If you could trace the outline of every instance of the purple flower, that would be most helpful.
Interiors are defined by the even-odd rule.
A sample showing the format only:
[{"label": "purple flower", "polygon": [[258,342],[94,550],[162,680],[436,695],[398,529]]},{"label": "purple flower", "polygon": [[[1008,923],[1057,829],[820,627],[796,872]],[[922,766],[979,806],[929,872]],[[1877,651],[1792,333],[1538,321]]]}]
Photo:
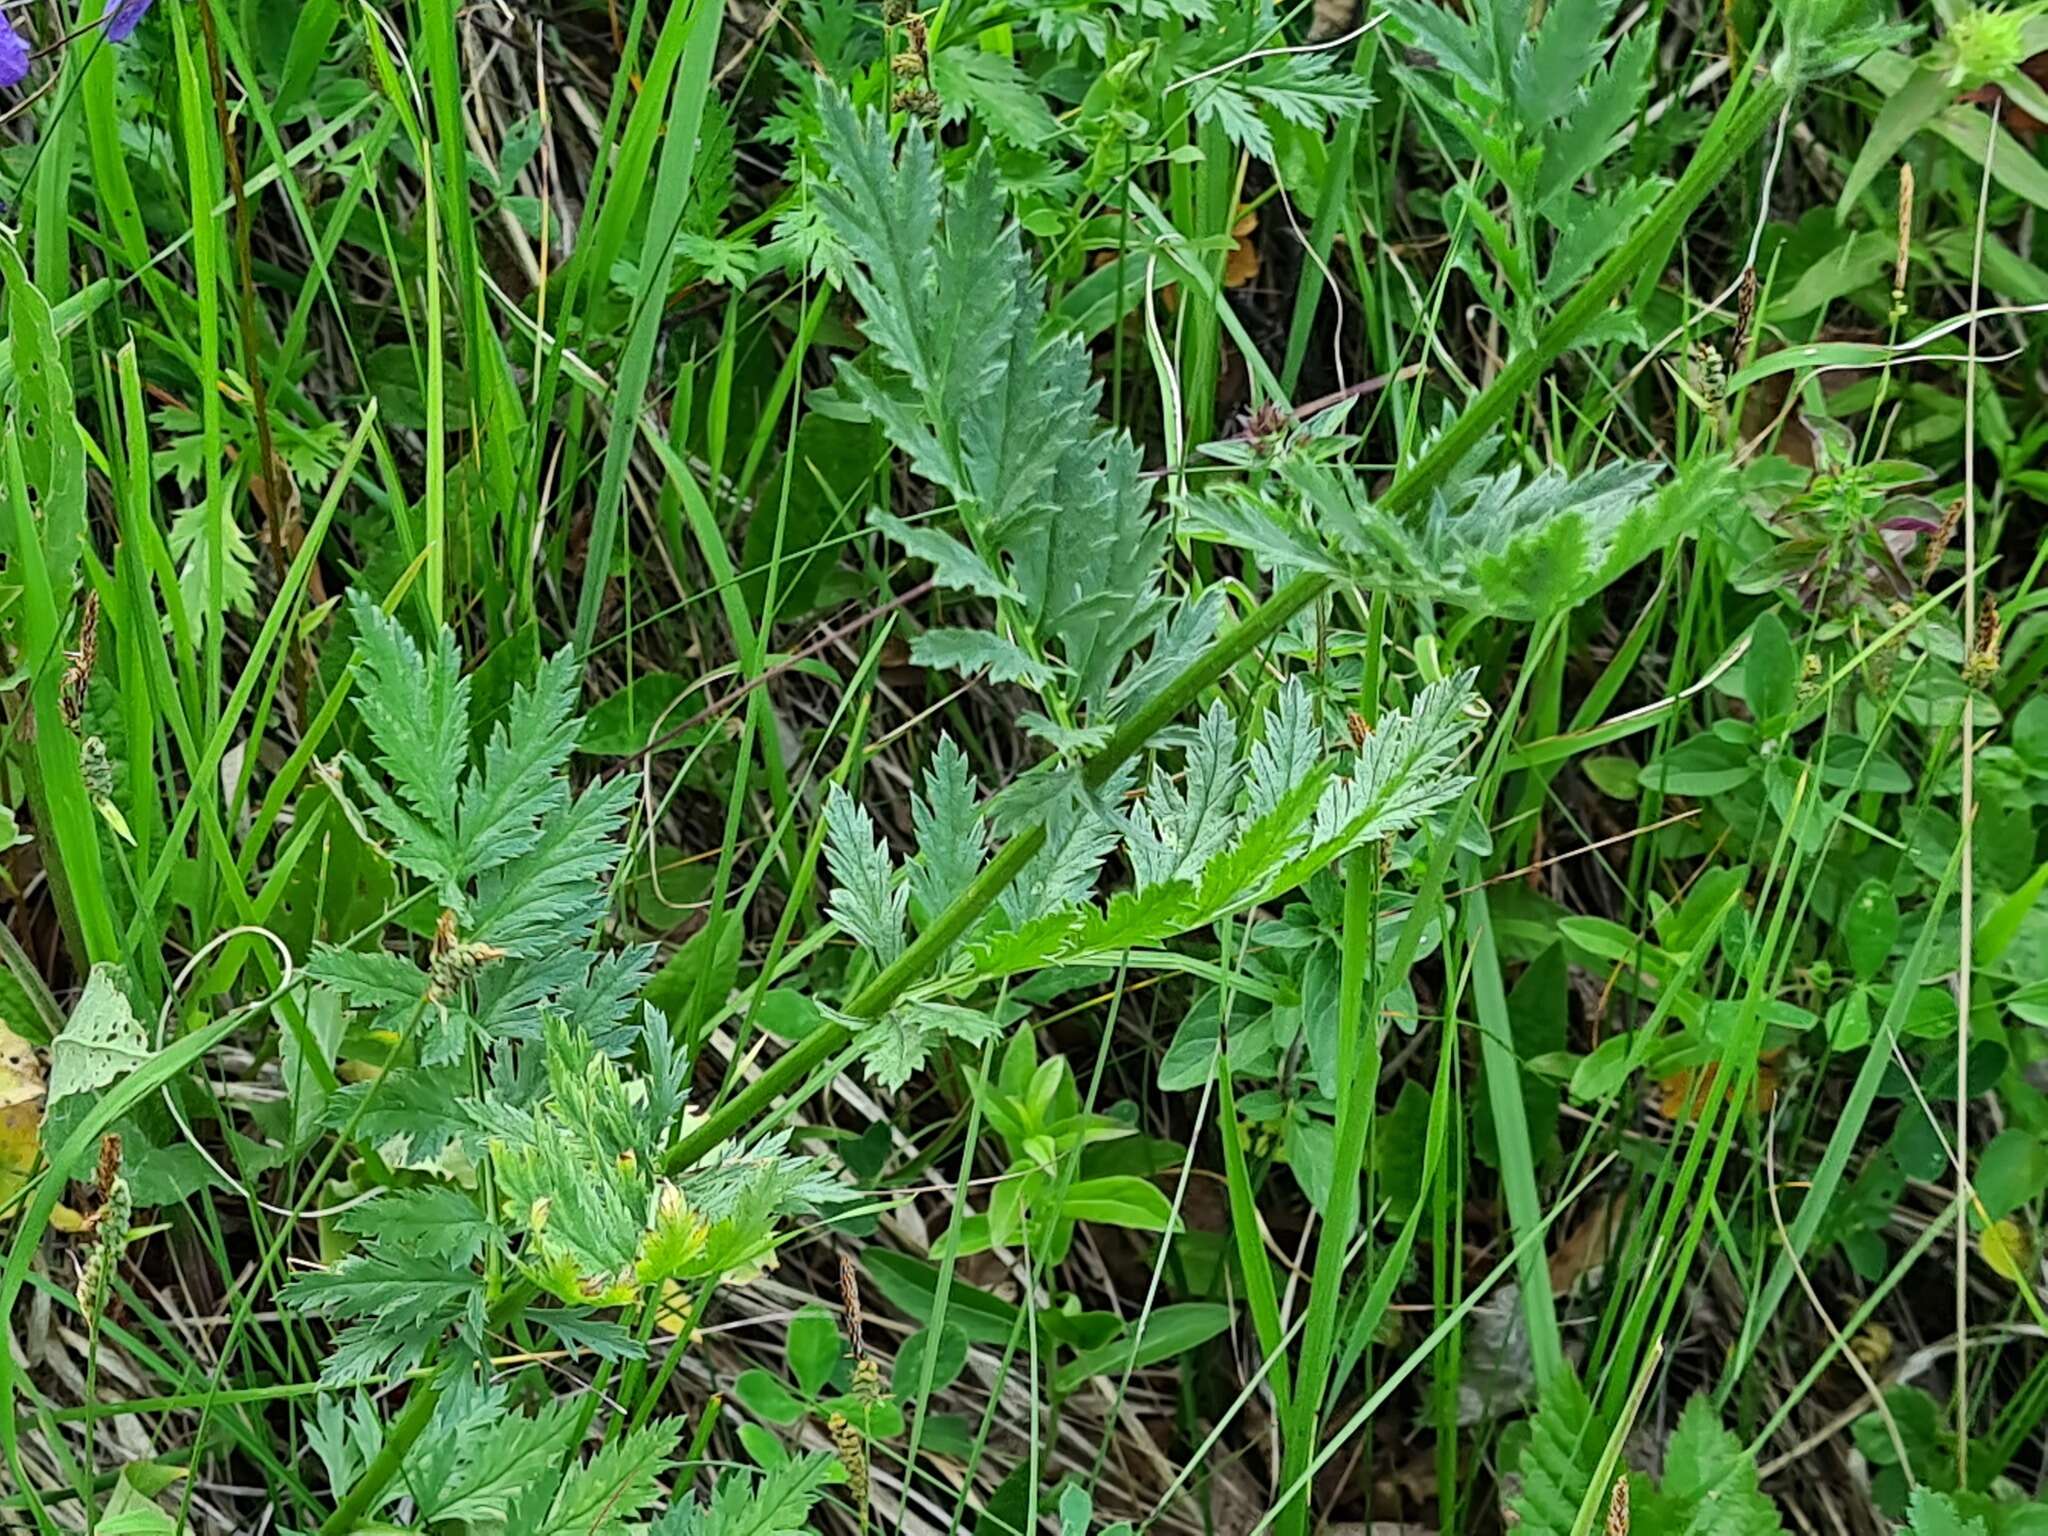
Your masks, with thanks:
[{"label": "purple flower", "polygon": [[26,40],[4,15],[0,15],[0,89],[12,88],[20,84],[28,75],[30,64],[30,49]]},{"label": "purple flower", "polygon": [[103,18],[104,35],[109,42],[119,43],[128,39],[149,9],[154,0],[110,0]]}]

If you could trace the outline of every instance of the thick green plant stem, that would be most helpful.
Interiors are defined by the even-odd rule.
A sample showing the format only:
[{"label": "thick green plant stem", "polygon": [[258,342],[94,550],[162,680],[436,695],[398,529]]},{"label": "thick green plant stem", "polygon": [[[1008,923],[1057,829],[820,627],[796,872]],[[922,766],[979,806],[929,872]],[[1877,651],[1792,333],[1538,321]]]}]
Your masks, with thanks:
[{"label": "thick green plant stem", "polygon": [[[1598,268],[1527,351],[1518,355],[1384,495],[1382,508],[1397,515],[1415,509],[1493,431],[1537,381],[1631,282],[1662,241],[1669,239],[1763,132],[1788,98],[1777,81],[1748,86],[1739,80],[1688,168],[1628,241]],[[1125,723],[1083,768],[1083,782],[1097,787],[1210,687],[1335,585],[1328,576],[1309,574],[1291,580],[1224,634]],[[856,1020],[876,1018],[933,969],[953,943],[962,938],[1045,844],[1044,827],[1032,827],[1009,841],[974,882],[911,945],[852,1000],[847,1011]],[[774,1104],[850,1043],[852,1031],[830,1022],[804,1037],[675,1147],[667,1161],[668,1172],[686,1168],[767,1116]],[[344,1536],[399,1470],[403,1452],[377,1457],[318,1536]],[[438,1379],[417,1385],[386,1446],[387,1452],[418,1415],[417,1438],[440,1396]]]},{"label": "thick green plant stem", "polygon": [[[1756,140],[1787,99],[1785,91],[1773,82],[1729,97],[1687,171],[1628,241],[1604,262],[1559,312],[1532,348],[1514,358],[1416,463],[1397,478],[1381,502],[1386,511],[1398,515],[1416,508],[1475,449],[1534,385],[1544,368],[1563,354],[1635,277],[1647,254],[1688,217]],[[1117,730],[1083,770],[1084,782],[1097,787],[1234,666],[1335,585],[1331,577],[1307,573],[1286,584],[1221,637]],[[1043,844],[1043,830],[1035,827],[1014,838],[946,912],[853,1000],[847,1012],[857,1020],[878,1017],[929,970],[998,897]],[[851,1031],[831,1023],[806,1036],[676,1146],[670,1168],[687,1167],[752,1124],[772,1103],[849,1043]]]},{"label": "thick green plant stem", "polygon": [[[1251,612],[1127,721],[1082,769],[1083,781],[1096,788],[1207,688],[1270,638],[1295,614],[1327,589],[1323,578],[1303,576]],[[1035,825],[1012,838],[966,890],[894,961],[852,999],[845,1012],[856,1021],[879,1018],[911,986],[924,977],[1006,889],[1045,842],[1045,828]],[[850,1042],[852,1031],[837,1023],[820,1026],[775,1061],[756,1079],[678,1144],[669,1157],[669,1171],[687,1167],[755,1121],[777,1099]]]},{"label": "thick green plant stem", "polygon": [[403,1412],[392,1425],[377,1454],[329,1518],[319,1527],[318,1536],[344,1536],[356,1528],[373,1504],[398,1473],[410,1451],[432,1419],[439,1399],[438,1383],[420,1385],[411,1394]]}]

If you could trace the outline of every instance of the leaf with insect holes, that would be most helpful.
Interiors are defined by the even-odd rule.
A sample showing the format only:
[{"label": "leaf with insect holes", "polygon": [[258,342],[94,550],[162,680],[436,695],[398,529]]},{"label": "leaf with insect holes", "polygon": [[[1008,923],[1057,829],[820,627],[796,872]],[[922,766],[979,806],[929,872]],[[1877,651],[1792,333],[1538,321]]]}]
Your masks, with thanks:
[{"label": "leaf with insect holes", "polygon": [[[8,549],[34,525],[55,599],[61,605],[71,594],[84,547],[87,513],[86,444],[76,421],[72,369],[51,302],[31,278],[12,238],[0,236],[0,302],[4,302],[7,337],[6,361],[11,365],[11,419],[7,425],[8,438],[19,455],[26,484],[34,488],[33,507],[25,501],[18,511],[32,523],[0,522],[0,551]],[[0,19],[0,27],[17,43],[21,41],[10,20]]]},{"label": "leaf with insect holes", "polygon": [[52,1044],[46,1103],[52,1108],[76,1094],[95,1092],[148,1062],[151,1053],[140,1021],[136,1018],[123,987],[121,968],[102,962],[94,965],[72,1014]]},{"label": "leaf with insect holes", "polygon": [[836,784],[826,799],[826,858],[834,887],[827,906],[831,917],[865,949],[879,966],[886,967],[902,954],[908,890],[898,878],[886,844],[879,838],[869,813]]}]

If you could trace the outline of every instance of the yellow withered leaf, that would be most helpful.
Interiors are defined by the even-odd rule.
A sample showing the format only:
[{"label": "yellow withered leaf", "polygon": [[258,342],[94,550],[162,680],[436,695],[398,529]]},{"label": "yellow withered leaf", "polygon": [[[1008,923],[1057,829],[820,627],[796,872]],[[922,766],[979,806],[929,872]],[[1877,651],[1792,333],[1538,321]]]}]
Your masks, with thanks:
[{"label": "yellow withered leaf", "polygon": [[2009,1217],[1990,1223],[1979,1236],[1979,1254],[1993,1270],[2008,1281],[2019,1282],[2032,1259],[2032,1245],[2022,1227]]},{"label": "yellow withered leaf", "polygon": [[0,1020],[0,1222],[11,1218],[14,1199],[36,1170],[40,1154],[40,1131],[45,1095],[45,1077],[32,1045]]}]

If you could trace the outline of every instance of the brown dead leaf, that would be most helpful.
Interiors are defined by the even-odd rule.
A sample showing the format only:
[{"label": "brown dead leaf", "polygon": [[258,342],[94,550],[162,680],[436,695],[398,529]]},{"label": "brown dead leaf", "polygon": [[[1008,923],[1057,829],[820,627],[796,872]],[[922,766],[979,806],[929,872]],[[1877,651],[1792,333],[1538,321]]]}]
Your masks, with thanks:
[{"label": "brown dead leaf", "polygon": [[1624,1219],[1627,1202],[1625,1194],[1618,1192],[1596,1205],[1591,1212],[1568,1231],[1549,1257],[1548,1268],[1553,1292],[1561,1298],[1570,1297],[1580,1285],[1598,1278],[1626,1229]]},{"label": "brown dead leaf", "polygon": [[1246,286],[1259,276],[1262,262],[1258,247],[1250,237],[1255,234],[1259,226],[1257,212],[1245,211],[1232,228],[1235,243],[1227,258],[1224,275],[1224,287],[1234,289]]},{"label": "brown dead leaf", "polygon": [[1307,36],[1309,42],[1318,42],[1339,36],[1351,29],[1358,10],[1358,0],[1314,0],[1310,26]]},{"label": "brown dead leaf", "polygon": [[[1658,1108],[1665,1118],[1675,1120],[1696,1116],[1708,1106],[1718,1065],[1711,1064],[1701,1069],[1687,1068],[1662,1080]],[[1779,1086],[1782,1051],[1772,1051],[1760,1057],[1750,1108],[1757,1113],[1767,1113],[1773,1105]]]}]

